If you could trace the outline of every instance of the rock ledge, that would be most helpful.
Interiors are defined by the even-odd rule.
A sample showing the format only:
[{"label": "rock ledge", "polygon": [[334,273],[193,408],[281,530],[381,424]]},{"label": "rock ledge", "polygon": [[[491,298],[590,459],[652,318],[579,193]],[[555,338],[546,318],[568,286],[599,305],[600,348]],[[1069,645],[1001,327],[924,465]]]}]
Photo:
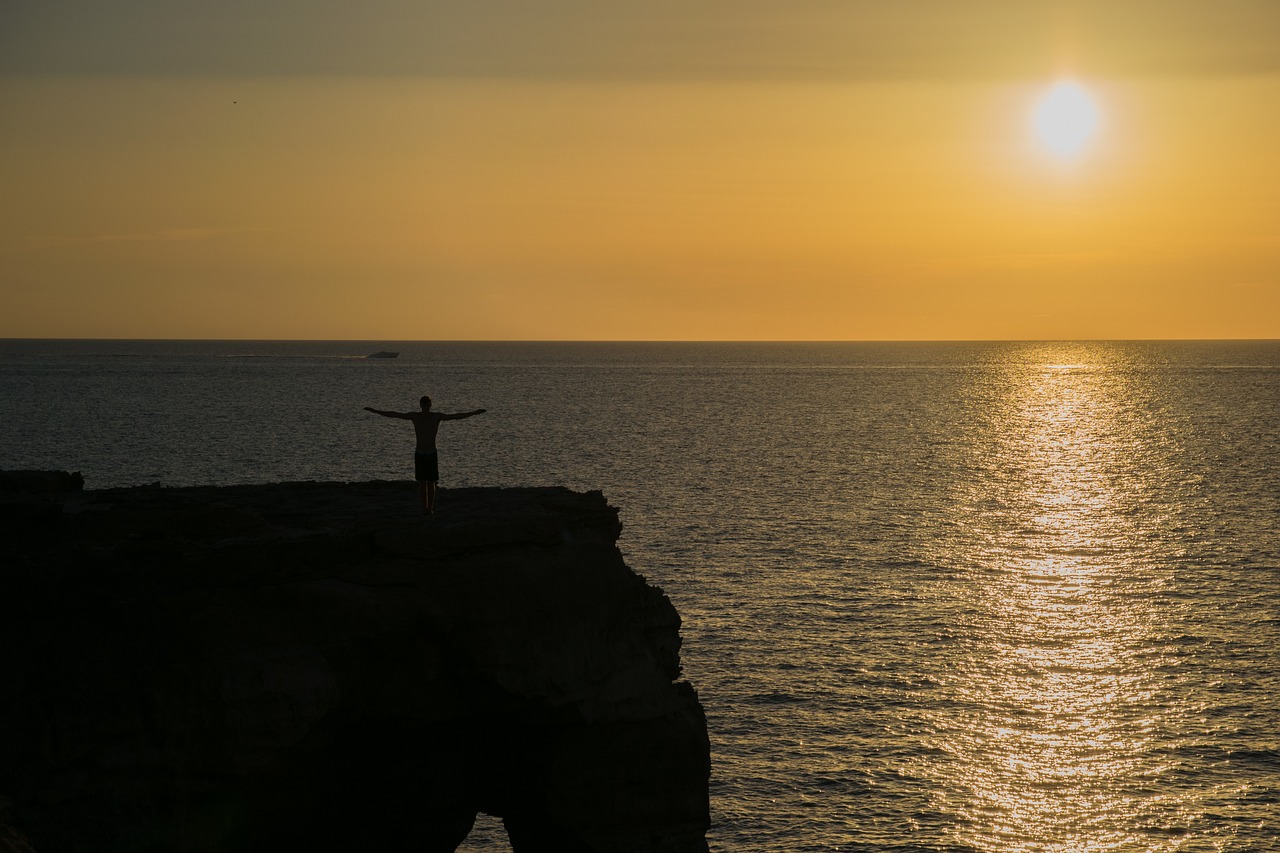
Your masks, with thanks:
[{"label": "rock ledge", "polygon": [[0,850],[16,830],[38,851],[455,850],[480,810],[503,818],[515,851],[678,853],[707,850],[709,751],[704,717],[693,688],[679,680],[679,617],[664,594],[627,568],[617,548],[619,517],[602,495],[555,488],[442,490],[436,517],[422,521],[411,482],[303,483],[236,487],[2,491],[0,502]]}]

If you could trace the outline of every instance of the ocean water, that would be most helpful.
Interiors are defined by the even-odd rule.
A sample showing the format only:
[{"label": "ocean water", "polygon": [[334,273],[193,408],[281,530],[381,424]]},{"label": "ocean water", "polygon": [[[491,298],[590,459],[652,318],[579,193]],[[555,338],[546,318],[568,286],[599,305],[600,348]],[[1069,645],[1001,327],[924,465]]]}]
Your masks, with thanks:
[{"label": "ocean water", "polygon": [[[157,482],[170,485],[411,478],[412,428],[362,411],[362,406],[409,411],[428,392],[442,412],[487,407],[488,414],[441,426],[442,512],[451,486],[556,484],[603,491],[623,512],[622,548],[631,567],[667,591],[684,618],[684,668],[707,709],[713,754],[713,851],[1280,851],[1280,342],[841,344],[337,343],[0,341],[0,467],[82,470],[89,488]],[[482,818],[464,851],[509,850],[498,822]],[[395,361],[362,358],[381,348],[402,351]],[[418,511],[407,486],[405,513]]]}]

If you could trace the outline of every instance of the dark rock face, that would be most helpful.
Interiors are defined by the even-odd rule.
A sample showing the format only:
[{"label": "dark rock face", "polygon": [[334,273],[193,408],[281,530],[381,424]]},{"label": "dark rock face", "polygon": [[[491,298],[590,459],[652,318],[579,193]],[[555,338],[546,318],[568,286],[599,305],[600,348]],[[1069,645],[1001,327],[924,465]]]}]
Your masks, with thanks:
[{"label": "dark rock face", "polygon": [[80,491],[84,486],[84,479],[80,472],[22,470],[20,471],[0,471],[0,492],[45,493],[58,493]]},{"label": "dark rock face", "polygon": [[181,489],[143,488],[81,492],[0,495],[0,825],[0,839],[19,832],[36,851],[453,851],[480,810],[503,818],[515,851],[705,852],[709,764],[705,720],[692,687],[679,681],[679,617],[666,597],[626,567],[617,549],[618,517],[599,493],[580,494],[561,489],[468,489],[442,491],[437,517],[423,523],[412,484],[376,482]]}]

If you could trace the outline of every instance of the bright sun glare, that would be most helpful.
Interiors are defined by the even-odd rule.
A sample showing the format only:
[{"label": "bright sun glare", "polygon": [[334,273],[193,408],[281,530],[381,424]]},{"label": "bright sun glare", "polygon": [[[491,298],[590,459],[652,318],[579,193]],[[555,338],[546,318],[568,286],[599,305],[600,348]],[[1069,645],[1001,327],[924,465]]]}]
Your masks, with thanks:
[{"label": "bright sun glare", "polygon": [[1085,89],[1073,81],[1064,81],[1056,84],[1043,96],[1036,106],[1032,116],[1032,124],[1035,135],[1044,146],[1055,155],[1065,158],[1079,154],[1097,131],[1100,121],[1100,114],[1095,104]]}]

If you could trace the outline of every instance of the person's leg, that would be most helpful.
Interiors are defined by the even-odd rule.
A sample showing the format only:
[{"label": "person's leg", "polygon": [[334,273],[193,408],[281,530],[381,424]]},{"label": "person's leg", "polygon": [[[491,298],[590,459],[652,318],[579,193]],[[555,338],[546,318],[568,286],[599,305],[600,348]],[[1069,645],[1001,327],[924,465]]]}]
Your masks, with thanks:
[{"label": "person's leg", "polygon": [[437,453],[433,452],[427,453],[416,450],[414,455],[415,465],[415,478],[417,482],[424,514],[431,515],[433,511],[436,484],[438,477]]},{"label": "person's leg", "polygon": [[439,479],[438,458],[438,453],[432,452],[425,459],[425,479],[427,483],[425,502],[425,511],[428,516],[433,513],[437,484]]}]

